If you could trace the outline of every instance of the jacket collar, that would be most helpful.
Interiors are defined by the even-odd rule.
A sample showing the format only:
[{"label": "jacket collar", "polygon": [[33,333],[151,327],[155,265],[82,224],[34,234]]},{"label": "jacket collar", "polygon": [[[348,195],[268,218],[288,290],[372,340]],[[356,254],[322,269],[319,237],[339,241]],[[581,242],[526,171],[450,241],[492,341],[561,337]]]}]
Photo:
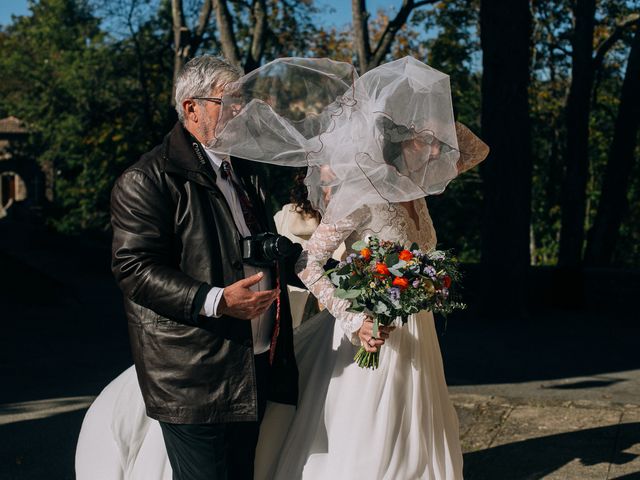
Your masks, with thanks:
[{"label": "jacket collar", "polygon": [[209,188],[215,188],[216,179],[216,175],[211,166],[202,146],[183,126],[180,122],[177,122],[169,134],[165,138],[162,146],[164,162],[164,170],[170,173],[174,173]]}]

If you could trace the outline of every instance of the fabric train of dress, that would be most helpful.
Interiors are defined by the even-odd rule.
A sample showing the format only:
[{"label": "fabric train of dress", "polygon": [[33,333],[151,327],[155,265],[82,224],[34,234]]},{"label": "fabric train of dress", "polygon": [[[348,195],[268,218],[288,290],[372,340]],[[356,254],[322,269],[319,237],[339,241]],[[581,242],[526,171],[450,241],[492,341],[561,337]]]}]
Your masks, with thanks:
[{"label": "fabric train of dress", "polygon": [[[352,362],[357,347],[350,340],[357,322],[333,296],[329,286],[310,278],[342,241],[348,246],[367,235],[407,243],[415,241],[423,248],[435,247],[435,233],[424,200],[415,200],[414,205],[422,224],[416,225],[402,206],[375,205],[352,214],[336,228],[322,224],[310,239],[308,266],[300,276],[328,308],[301,325],[295,333],[295,345],[301,380],[301,396],[297,411],[285,405],[269,404],[262,426],[256,459],[256,480],[311,480],[331,478],[336,480],[364,478],[392,480],[457,480],[462,478],[462,461],[457,416],[448,395],[440,351],[432,314],[426,311],[410,317],[407,324],[396,329],[381,350],[380,366],[376,371],[363,370]],[[171,473],[158,424],[146,416],[132,366],[107,387],[89,410],[82,427],[76,458],[77,479],[170,479]],[[103,476],[96,468],[104,470]]]}]

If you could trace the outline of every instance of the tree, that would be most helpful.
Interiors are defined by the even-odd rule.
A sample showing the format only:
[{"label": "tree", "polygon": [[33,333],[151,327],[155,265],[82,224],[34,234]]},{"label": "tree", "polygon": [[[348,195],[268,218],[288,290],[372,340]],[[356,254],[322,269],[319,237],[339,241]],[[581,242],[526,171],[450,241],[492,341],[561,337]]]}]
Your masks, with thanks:
[{"label": "tree", "polygon": [[562,187],[562,219],[560,237],[559,264],[564,266],[577,267],[582,263],[587,197],[587,185],[589,174],[589,123],[594,82],[606,54],[620,37],[623,30],[634,23],[636,19],[619,24],[612,34],[603,40],[594,53],[594,33],[596,26],[596,0],[578,0],[574,3],[573,12],[575,26],[571,35],[571,56],[572,60],[571,75],[571,83],[567,99],[565,117],[566,126],[565,171]]},{"label": "tree", "polygon": [[407,0],[403,0],[402,5],[394,18],[388,21],[373,50],[371,46],[369,27],[369,14],[366,8],[366,0],[352,0],[354,46],[357,53],[359,70],[362,75],[369,70],[381,64],[385,59],[389,53],[395,38],[398,32],[407,22],[410,16],[414,10],[423,6],[436,4],[441,0],[425,0],[421,1]]},{"label": "tree", "polygon": [[[453,103],[456,119],[464,123],[480,135],[480,123],[481,101],[480,89],[482,74],[478,64],[481,53],[479,23],[479,0],[446,0],[439,3],[433,10],[423,9],[413,15],[408,26],[414,33],[419,27],[428,37],[422,40],[422,49],[427,52],[423,57],[429,65],[450,75]],[[446,191],[441,195],[428,198],[429,209],[437,225],[438,237],[447,247],[455,249],[460,260],[466,262],[479,262],[480,256],[483,192],[479,167],[466,172],[448,185]]]},{"label": "tree", "polygon": [[484,209],[482,240],[482,262],[487,276],[485,298],[494,299],[498,290],[500,301],[494,306],[507,313],[517,314],[525,305],[526,277],[530,262],[529,251],[529,240],[532,166],[528,90],[530,78],[532,18],[528,0],[481,0],[480,17],[481,41],[483,56],[482,101],[482,137],[491,148],[491,152],[481,169],[484,185]]},{"label": "tree", "polygon": [[[115,177],[129,164],[154,143],[162,131],[148,132],[144,95],[139,95],[139,81],[132,44],[126,40],[112,43],[99,27],[100,21],[93,14],[87,3],[74,0],[42,0],[31,5],[31,15],[17,18],[6,30],[0,41],[0,70],[4,78],[0,85],[0,109],[24,119],[32,134],[27,146],[29,154],[55,176],[54,198],[48,221],[57,229],[66,232],[107,229],[109,224],[109,193]],[[148,69],[149,85],[158,85],[160,89],[170,87],[170,82],[161,83],[167,76],[158,63],[156,68]],[[141,38],[150,47],[161,42]]]},{"label": "tree", "polygon": [[594,72],[592,62],[596,4],[596,0],[576,0],[574,8],[575,25],[572,41],[572,79],[566,107],[566,168],[562,191],[562,226],[561,230],[559,260],[560,265],[575,266],[581,263],[586,205],[586,190],[589,162],[589,123],[590,101],[594,77]]},{"label": "tree", "polygon": [[[209,25],[209,21],[211,14],[213,0],[204,0],[202,6],[197,22],[197,26],[193,30],[188,28],[185,19],[183,4],[182,0],[171,0],[171,7],[173,31],[174,60],[173,75],[173,83],[171,99],[172,104],[174,104],[175,98],[175,85],[178,74],[188,59],[194,55],[202,43],[205,32]],[[237,59],[229,59],[234,62]]]},{"label": "tree", "polygon": [[[315,11],[310,0],[299,2],[280,2],[276,0],[254,0],[250,3],[225,0],[203,0],[194,29],[188,27],[182,0],[171,0],[172,7],[174,60],[174,89],[177,75],[186,61],[196,55],[207,37],[217,46],[228,61],[244,69],[246,73],[260,66],[265,56],[272,58],[282,54],[290,55],[304,50],[306,41],[312,39],[316,30],[310,15]],[[215,29],[209,24],[212,14],[215,18]]]},{"label": "tree", "polygon": [[606,265],[611,262],[618,237],[622,220],[628,209],[628,190],[640,125],[640,69],[640,27],[637,27],[630,49],[628,62],[624,79],[614,134],[610,149],[609,160],[606,167],[599,206],[593,227],[590,231],[585,256],[585,262],[591,265]]}]

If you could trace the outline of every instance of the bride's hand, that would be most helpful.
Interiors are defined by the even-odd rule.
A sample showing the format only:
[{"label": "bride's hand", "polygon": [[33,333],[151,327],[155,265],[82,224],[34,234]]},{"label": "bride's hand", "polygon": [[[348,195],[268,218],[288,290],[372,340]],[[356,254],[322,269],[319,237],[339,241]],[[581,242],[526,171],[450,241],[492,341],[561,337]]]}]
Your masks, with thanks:
[{"label": "bride's hand", "polygon": [[388,339],[390,334],[396,327],[394,326],[387,326],[379,325],[378,331],[379,335],[378,339],[373,337],[373,320],[369,317],[367,317],[360,328],[357,333],[363,347],[367,352],[377,352],[379,348],[384,344],[386,339]]}]

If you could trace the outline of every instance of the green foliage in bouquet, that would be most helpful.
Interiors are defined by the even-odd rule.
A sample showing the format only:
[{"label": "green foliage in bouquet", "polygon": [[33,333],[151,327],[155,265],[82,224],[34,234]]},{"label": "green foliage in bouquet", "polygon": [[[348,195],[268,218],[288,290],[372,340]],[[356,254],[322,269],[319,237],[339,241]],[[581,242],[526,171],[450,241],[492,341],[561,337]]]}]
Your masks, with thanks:
[{"label": "green foliage in bouquet", "polygon": [[[399,318],[405,324],[410,315],[426,310],[445,315],[457,309],[462,309],[466,307],[459,299],[457,291],[461,275],[457,267],[457,260],[447,252],[438,250],[422,251],[415,242],[407,249],[401,244],[372,237],[365,241],[356,242],[352,247],[355,253],[351,253],[345,260],[327,273],[336,288],[335,296],[351,301],[350,312],[364,312],[374,318],[374,336],[377,334],[377,324],[389,325]],[[377,369],[379,352],[371,353],[361,347],[354,359],[361,367]]]}]

